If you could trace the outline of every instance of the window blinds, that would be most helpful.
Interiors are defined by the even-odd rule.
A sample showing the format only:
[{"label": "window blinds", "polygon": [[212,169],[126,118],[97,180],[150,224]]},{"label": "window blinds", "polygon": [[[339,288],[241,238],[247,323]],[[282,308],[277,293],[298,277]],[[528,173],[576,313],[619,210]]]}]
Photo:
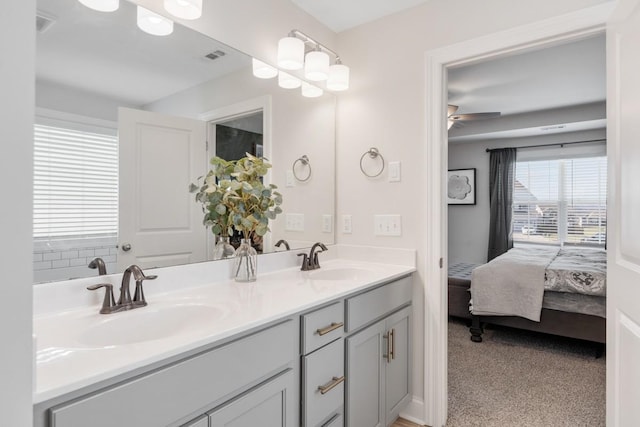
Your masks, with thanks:
[{"label": "window blinds", "polygon": [[118,145],[116,136],[107,134],[40,124],[35,124],[34,132],[34,239],[39,240],[109,236],[115,236],[117,232],[118,206]]},{"label": "window blinds", "polygon": [[513,235],[515,240],[557,244],[561,243],[605,245],[606,236],[606,157],[596,157],[552,160],[517,162],[514,195]]}]

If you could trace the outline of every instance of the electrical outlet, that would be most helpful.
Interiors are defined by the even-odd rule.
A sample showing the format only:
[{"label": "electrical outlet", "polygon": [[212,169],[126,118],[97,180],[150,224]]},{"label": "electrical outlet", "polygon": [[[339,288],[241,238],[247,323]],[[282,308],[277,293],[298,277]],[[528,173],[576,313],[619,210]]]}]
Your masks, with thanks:
[{"label": "electrical outlet", "polygon": [[345,234],[351,234],[352,232],[352,216],[350,215],[342,215],[342,233]]},{"label": "electrical outlet", "polygon": [[378,236],[401,236],[401,215],[374,215],[374,234]]},{"label": "electrical outlet", "polygon": [[322,214],[322,232],[325,233],[332,233],[333,231],[333,219],[332,215],[328,214],[324,214],[323,216]]}]

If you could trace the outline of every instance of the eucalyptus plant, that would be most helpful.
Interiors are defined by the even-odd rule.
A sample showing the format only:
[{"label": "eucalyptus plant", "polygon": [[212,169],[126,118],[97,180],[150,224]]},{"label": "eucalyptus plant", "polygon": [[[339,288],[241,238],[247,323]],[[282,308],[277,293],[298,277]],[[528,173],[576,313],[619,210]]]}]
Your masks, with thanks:
[{"label": "eucalyptus plant", "polygon": [[198,182],[202,181],[202,185],[190,184],[190,192],[196,193],[196,201],[202,204],[204,213],[203,224],[211,229],[215,235],[229,236],[233,234],[234,229],[242,233],[245,239],[251,239],[254,235],[263,236],[269,231],[268,222],[281,213],[282,195],[274,189],[278,188],[275,184],[264,185],[263,178],[272,166],[264,159],[246,153],[247,156],[232,162],[215,156],[210,160],[211,168],[205,177],[198,177]]}]

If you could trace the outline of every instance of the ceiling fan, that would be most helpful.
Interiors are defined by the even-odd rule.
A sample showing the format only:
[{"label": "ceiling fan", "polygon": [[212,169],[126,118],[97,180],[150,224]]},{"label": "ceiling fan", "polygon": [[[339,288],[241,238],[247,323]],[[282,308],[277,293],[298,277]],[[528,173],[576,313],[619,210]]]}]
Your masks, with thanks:
[{"label": "ceiling fan", "polygon": [[453,105],[449,104],[447,109],[448,117],[448,130],[455,124],[459,122],[489,119],[496,118],[501,116],[501,112],[485,112],[479,113],[459,114],[455,114],[459,107],[457,105]]}]

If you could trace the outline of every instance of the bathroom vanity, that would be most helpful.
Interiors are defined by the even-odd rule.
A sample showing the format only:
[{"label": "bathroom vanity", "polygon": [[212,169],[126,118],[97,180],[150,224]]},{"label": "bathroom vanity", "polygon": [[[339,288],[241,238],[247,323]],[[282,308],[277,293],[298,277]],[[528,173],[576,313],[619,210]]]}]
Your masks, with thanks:
[{"label": "bathroom vanity", "polygon": [[411,397],[411,310],[413,265],[386,264],[340,258],[324,261],[320,269],[306,272],[294,266],[260,274],[257,283],[243,284],[226,280],[154,294],[151,283],[145,291],[150,305],[141,309],[107,315],[98,314],[99,305],[36,315],[34,322],[37,341],[37,384],[34,399],[34,423],[35,427],[120,426],[330,426],[388,426]]}]

